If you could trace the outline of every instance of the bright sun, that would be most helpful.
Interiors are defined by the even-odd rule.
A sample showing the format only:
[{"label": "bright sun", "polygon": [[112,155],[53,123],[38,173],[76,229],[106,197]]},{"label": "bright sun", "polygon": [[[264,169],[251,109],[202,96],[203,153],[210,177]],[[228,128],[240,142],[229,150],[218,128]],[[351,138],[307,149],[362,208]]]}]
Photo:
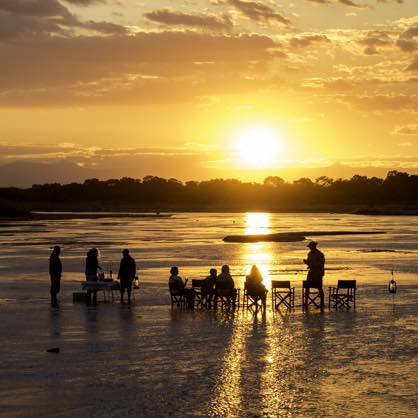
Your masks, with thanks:
[{"label": "bright sun", "polygon": [[269,130],[259,128],[255,128],[246,131],[239,136],[236,142],[236,147],[241,161],[247,165],[251,165],[260,168],[267,168],[272,167],[277,164],[277,161],[280,150],[280,145],[276,136]]}]

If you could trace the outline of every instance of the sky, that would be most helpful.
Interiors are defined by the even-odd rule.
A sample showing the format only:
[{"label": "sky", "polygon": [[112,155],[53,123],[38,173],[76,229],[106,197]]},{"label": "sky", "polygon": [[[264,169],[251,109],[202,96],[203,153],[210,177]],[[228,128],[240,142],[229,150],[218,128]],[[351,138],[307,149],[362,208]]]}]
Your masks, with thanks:
[{"label": "sky", "polygon": [[418,173],[418,0],[142,0],[0,0],[0,165],[16,162],[70,163],[100,177],[111,177],[156,175],[184,180],[226,177],[257,181],[268,175],[291,177],[291,173],[319,173],[327,167],[326,175],[339,176],[342,167],[348,166],[362,174],[370,174],[390,169]]}]

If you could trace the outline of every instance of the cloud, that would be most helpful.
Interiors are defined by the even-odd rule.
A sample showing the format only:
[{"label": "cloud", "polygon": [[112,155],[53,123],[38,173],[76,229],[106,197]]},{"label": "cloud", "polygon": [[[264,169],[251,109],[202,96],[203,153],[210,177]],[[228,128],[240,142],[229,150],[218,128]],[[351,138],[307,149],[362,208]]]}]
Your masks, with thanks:
[{"label": "cloud", "polygon": [[107,1],[105,0],[63,0],[67,3],[68,3],[80,6],[88,6],[97,3],[104,3]]},{"label": "cloud", "polygon": [[418,26],[411,26],[406,30],[402,33],[397,41],[397,44],[400,49],[405,52],[410,53],[414,52],[418,50],[418,41],[414,38],[418,38]]},{"label": "cloud", "polygon": [[413,72],[418,72],[418,57],[416,57],[414,61],[406,68],[406,71]]},{"label": "cloud", "polygon": [[127,29],[120,25],[108,22],[102,22],[90,21],[84,22],[72,13],[57,0],[2,0],[0,3],[0,40],[10,40],[22,38],[31,38],[39,36],[53,35],[70,36],[76,28],[84,29],[105,34],[118,34],[127,33]]},{"label": "cloud", "polygon": [[167,25],[179,26],[194,27],[213,30],[228,30],[232,29],[233,25],[231,18],[227,15],[223,15],[219,17],[214,15],[200,15],[178,12],[167,9],[161,9],[148,12],[143,14],[148,20]]},{"label": "cloud", "polygon": [[353,105],[357,110],[372,112],[382,112],[386,111],[395,112],[405,112],[418,113],[418,95],[389,95],[375,94],[377,95],[347,96],[343,97],[342,100]]},{"label": "cloud", "polygon": [[388,33],[384,31],[369,31],[363,39],[359,41],[359,44],[365,46],[364,53],[367,55],[374,55],[379,53],[378,48],[389,46],[393,44],[392,40]]},{"label": "cloud", "polygon": [[271,22],[279,23],[286,26],[290,26],[290,20],[286,18],[281,14],[276,11],[271,7],[261,2],[255,1],[233,0],[224,0],[224,3],[228,4],[233,7],[245,16],[250,19],[256,22],[267,23],[273,23]]},{"label": "cloud", "polygon": [[394,135],[418,135],[418,124],[408,124],[410,125],[398,126],[392,131],[393,136]]},{"label": "cloud", "polygon": [[332,4],[339,3],[346,6],[363,9],[366,8],[368,8],[368,6],[360,4],[357,3],[351,0],[333,0],[335,1],[329,0],[306,0],[312,3],[329,5]]},{"label": "cloud", "polygon": [[191,100],[196,96],[205,96],[221,93],[251,91],[263,85],[263,81],[245,77],[245,71],[255,62],[262,62],[270,59],[270,49],[276,45],[268,36],[251,35],[233,36],[202,34],[191,32],[144,32],[131,36],[116,36],[102,37],[96,36],[69,38],[57,37],[39,38],[10,43],[0,43],[0,60],[4,63],[0,68],[0,106],[36,106],[60,104],[79,104],[146,103],[174,103]]},{"label": "cloud", "polygon": [[290,38],[289,41],[290,46],[295,49],[308,47],[314,43],[326,43],[330,42],[329,38],[327,36],[320,34],[308,34]]},{"label": "cloud", "polygon": [[339,2],[340,3],[347,6],[357,8],[367,8],[368,6],[356,3],[354,1],[350,0],[338,0]]}]

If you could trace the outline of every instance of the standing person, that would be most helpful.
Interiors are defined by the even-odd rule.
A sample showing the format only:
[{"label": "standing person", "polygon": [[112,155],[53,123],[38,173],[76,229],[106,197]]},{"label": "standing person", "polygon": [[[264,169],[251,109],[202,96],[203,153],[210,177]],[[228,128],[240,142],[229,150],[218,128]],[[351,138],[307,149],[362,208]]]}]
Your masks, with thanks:
[{"label": "standing person", "polygon": [[178,267],[173,267],[170,269],[169,286],[170,290],[175,290],[184,295],[186,299],[188,308],[194,310],[194,302],[195,294],[194,289],[188,289],[184,286],[186,286],[187,278],[185,282],[179,275],[179,271]]},{"label": "standing person", "polygon": [[51,285],[50,291],[51,299],[51,306],[55,307],[58,305],[57,300],[57,295],[60,291],[60,284],[62,272],[62,265],[61,261],[59,257],[61,250],[59,246],[55,246],[50,256],[49,263],[49,270]]},{"label": "standing person", "polygon": [[128,248],[122,251],[123,256],[121,260],[118,274],[118,278],[120,281],[121,303],[122,304],[125,302],[123,301],[125,289],[126,289],[128,297],[128,304],[131,304],[131,299],[132,283],[135,278],[136,274],[136,264],[134,259],[130,256]]},{"label": "standing person", "polygon": [[[98,281],[98,270],[102,270],[98,263],[99,251],[95,248],[91,248],[87,253],[85,268],[86,281]],[[92,291],[88,291],[87,303],[91,303],[91,293],[93,293],[93,304],[97,304],[97,289]]]},{"label": "standing person", "polygon": [[[321,302],[320,301],[321,311],[324,307],[324,300],[323,281],[325,260],[325,256],[321,251],[317,249],[317,242],[312,241],[306,246],[311,249],[308,254],[307,259],[303,260],[308,268],[307,280],[313,287],[318,288],[319,293]],[[306,300],[309,294],[309,289],[307,289]]]}]

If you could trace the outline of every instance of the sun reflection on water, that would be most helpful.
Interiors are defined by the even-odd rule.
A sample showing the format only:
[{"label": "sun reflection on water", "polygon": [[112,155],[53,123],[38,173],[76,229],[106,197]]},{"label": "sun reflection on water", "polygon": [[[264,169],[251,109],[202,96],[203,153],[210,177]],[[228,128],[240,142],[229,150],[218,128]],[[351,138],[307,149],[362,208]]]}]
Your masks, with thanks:
[{"label": "sun reflection on water", "polygon": [[[256,265],[259,269],[263,277],[263,283],[267,288],[271,288],[271,278],[270,273],[272,266],[272,254],[265,242],[258,242],[256,243],[249,243],[245,244],[244,254],[243,254],[245,265],[244,267],[245,275],[249,274],[251,269],[252,265]],[[265,234],[270,232],[270,213],[246,213],[246,224],[245,231],[246,235]]]}]

